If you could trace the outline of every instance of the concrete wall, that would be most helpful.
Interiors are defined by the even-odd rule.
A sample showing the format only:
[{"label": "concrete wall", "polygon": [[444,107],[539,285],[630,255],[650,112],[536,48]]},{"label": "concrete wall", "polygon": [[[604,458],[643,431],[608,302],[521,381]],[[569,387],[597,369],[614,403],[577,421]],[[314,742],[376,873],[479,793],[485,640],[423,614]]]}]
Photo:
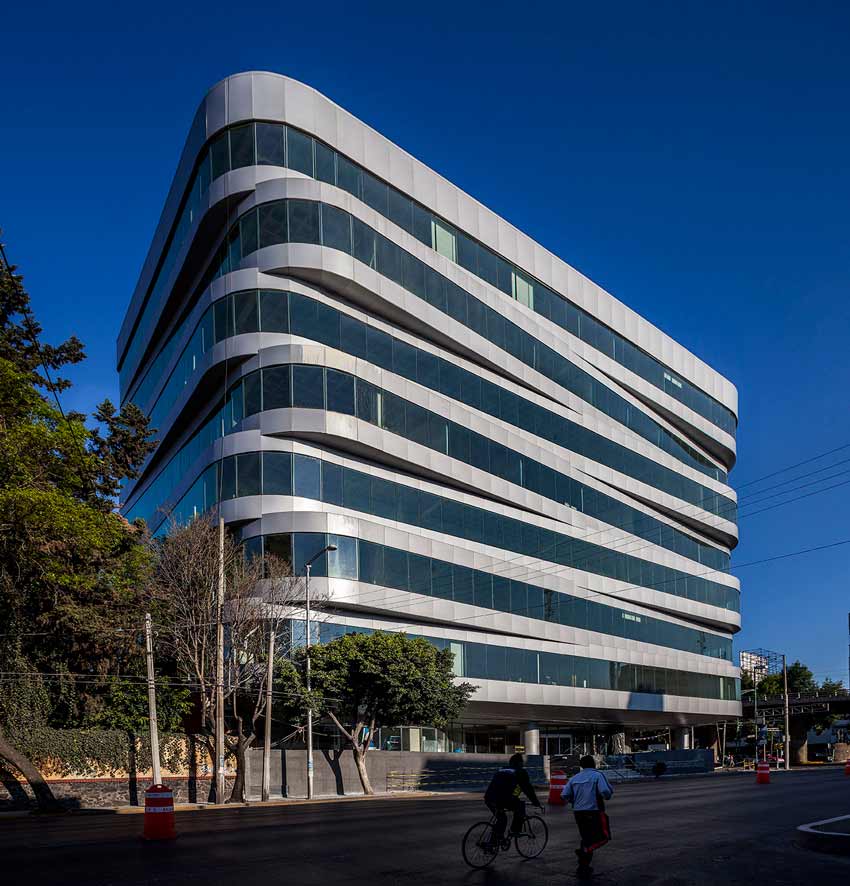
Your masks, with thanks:
[{"label": "concrete wall", "polygon": [[[367,753],[367,768],[372,786],[376,794],[417,789],[450,791],[455,790],[484,791],[496,768],[506,763],[506,755],[476,754],[449,754],[379,751]],[[362,790],[351,750],[338,751],[315,751],[314,756],[314,796],[361,795]],[[276,750],[272,752],[270,793],[272,797],[298,798],[306,796],[306,750]],[[247,790],[249,799],[259,799],[261,795],[262,771],[262,749],[255,749],[248,752]],[[533,783],[541,785],[547,782],[543,756],[528,756],[527,763]]]}]

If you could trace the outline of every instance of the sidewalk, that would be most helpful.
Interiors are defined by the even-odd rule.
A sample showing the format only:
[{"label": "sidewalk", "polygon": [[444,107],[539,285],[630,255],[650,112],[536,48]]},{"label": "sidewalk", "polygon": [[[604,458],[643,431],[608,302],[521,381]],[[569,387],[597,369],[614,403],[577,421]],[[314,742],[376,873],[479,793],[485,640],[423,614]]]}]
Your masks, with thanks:
[{"label": "sidewalk", "polygon": [[801,825],[797,829],[801,844],[806,848],[831,854],[850,856],[850,815],[833,818]]}]

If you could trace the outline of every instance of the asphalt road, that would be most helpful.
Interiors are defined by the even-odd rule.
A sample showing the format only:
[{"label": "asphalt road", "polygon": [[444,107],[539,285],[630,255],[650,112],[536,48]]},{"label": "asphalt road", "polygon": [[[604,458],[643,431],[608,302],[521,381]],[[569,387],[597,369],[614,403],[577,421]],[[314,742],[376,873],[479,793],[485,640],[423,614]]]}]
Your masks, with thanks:
[{"label": "asphalt road", "polygon": [[[0,881],[5,883],[137,886],[141,884],[224,884],[242,886],[257,884],[369,884],[375,886],[416,883],[500,886],[504,884],[559,884],[575,882],[576,830],[571,814],[558,809],[547,812],[551,840],[542,857],[527,862],[512,852],[499,855],[490,869],[478,872],[466,868],[460,853],[460,839],[468,826],[483,815],[480,797],[460,796],[387,799],[178,813],[178,841],[167,845],[143,844],[141,815],[72,815],[55,818],[0,818]],[[795,846],[795,828],[799,824],[850,813],[850,779],[835,769],[774,775],[771,786],[756,786],[754,776],[722,776],[621,785],[609,806],[614,840],[596,856],[594,882],[605,885],[682,886],[686,884],[814,884],[850,882],[850,860],[811,852]]]}]

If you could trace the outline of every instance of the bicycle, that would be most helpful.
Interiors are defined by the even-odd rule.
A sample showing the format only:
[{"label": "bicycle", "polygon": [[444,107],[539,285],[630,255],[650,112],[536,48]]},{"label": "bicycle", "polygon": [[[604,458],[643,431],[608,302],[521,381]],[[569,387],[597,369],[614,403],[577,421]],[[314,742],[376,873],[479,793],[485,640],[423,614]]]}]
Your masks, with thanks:
[{"label": "bicycle", "polygon": [[519,855],[527,859],[536,858],[542,853],[548,842],[548,827],[541,815],[525,815],[522,830],[516,834],[507,831],[501,842],[493,841],[493,834],[497,818],[493,814],[488,822],[482,821],[473,824],[465,834],[462,844],[462,854],[467,864],[474,869],[481,869],[489,865],[501,851],[509,851],[512,839]]}]

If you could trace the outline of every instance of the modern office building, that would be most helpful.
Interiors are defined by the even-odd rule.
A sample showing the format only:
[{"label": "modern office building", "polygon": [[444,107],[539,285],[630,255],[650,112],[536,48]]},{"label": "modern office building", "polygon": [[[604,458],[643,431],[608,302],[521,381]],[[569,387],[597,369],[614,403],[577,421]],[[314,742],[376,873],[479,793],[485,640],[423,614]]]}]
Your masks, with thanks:
[{"label": "modern office building", "polygon": [[230,77],[210,90],[197,112],[118,340],[121,394],[150,414],[161,442],[139,479],[125,490],[122,512],[157,528],[216,507],[249,548],[290,556],[297,570],[328,541],[339,548],[312,573],[331,601],[319,640],[350,630],[403,630],[454,650],[456,671],[479,687],[462,721],[447,735],[413,728],[382,737],[383,747],[492,751],[517,743],[546,752],[566,751],[578,734],[670,725],[686,728],[740,714],[738,669],[732,664],[732,635],[740,628],[739,582],[729,574],[730,549],[736,544],[736,498],[726,477],[734,462],[737,397],[732,384],[616,299],[409,154],[308,86],[276,74],[251,72]]}]

